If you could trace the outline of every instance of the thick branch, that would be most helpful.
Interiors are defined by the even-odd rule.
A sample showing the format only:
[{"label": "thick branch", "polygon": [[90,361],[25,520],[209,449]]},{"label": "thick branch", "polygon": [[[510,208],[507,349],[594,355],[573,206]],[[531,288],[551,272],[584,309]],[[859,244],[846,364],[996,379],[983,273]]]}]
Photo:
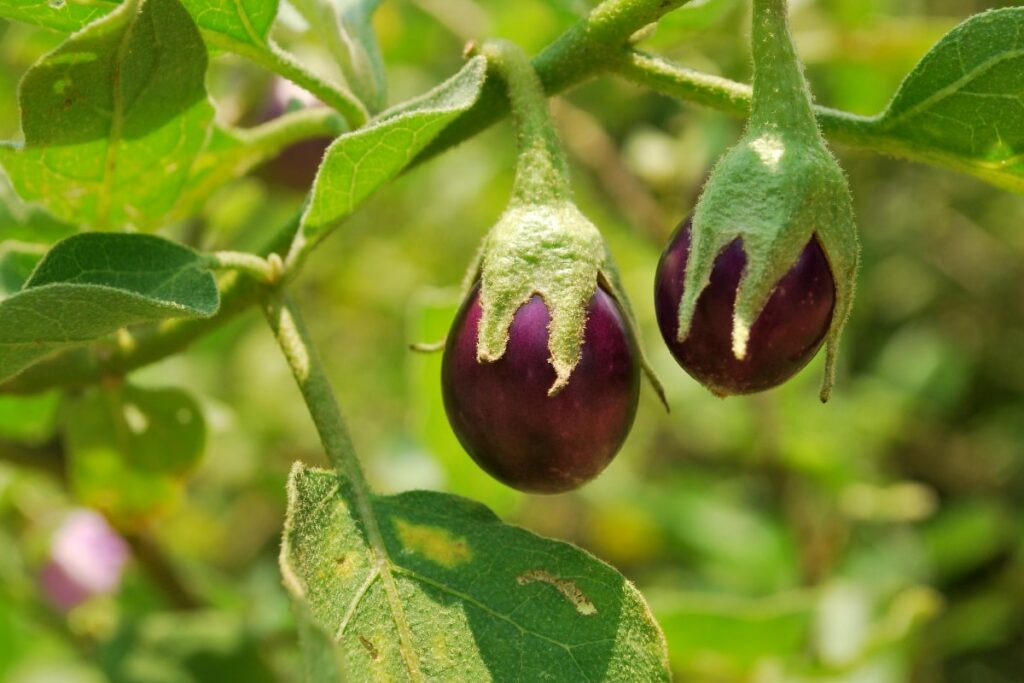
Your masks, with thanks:
[{"label": "thick branch", "polygon": [[[690,0],[607,0],[594,9],[590,14],[565,32],[531,61],[548,96],[559,93],[610,69],[620,58],[620,54],[632,35],[670,11],[686,4]],[[443,131],[416,159],[414,165],[426,160],[474,136],[507,114],[508,108],[501,83],[489,78],[477,103]]]}]

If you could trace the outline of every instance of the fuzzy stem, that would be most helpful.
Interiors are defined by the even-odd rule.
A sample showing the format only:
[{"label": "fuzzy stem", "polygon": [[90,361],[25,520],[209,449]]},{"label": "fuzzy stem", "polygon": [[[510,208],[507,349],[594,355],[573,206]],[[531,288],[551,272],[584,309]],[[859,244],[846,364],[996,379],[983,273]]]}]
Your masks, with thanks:
[{"label": "fuzzy stem", "polygon": [[318,76],[310,71],[293,56],[271,41],[264,44],[255,44],[235,39],[219,32],[203,31],[204,38],[210,45],[233,52],[289,80],[310,92],[344,117],[350,128],[358,128],[367,122],[369,115],[363,103],[349,91]]},{"label": "fuzzy stem", "polygon": [[300,389],[314,422],[332,467],[347,478],[359,499],[365,498],[368,506],[370,490],[355,452],[347,426],[342,416],[328,379],[301,317],[293,302],[280,290],[268,295],[264,305],[264,312]]},{"label": "fuzzy stem", "polygon": [[772,129],[789,134],[819,136],[810,94],[789,30],[786,0],[753,0],[753,16],[751,49],[754,65],[753,94],[750,128]]},{"label": "fuzzy stem", "polygon": [[205,259],[207,267],[214,270],[235,270],[241,272],[258,281],[268,283],[273,283],[280,273],[280,258],[275,256],[275,260],[265,259],[252,253],[229,251],[218,251],[206,255]]},{"label": "fuzzy stem", "polygon": [[548,108],[547,98],[538,76],[525,53],[516,44],[503,40],[492,40],[484,43],[479,50],[505,81],[509,100],[517,134],[518,156],[512,201],[521,204],[540,204],[568,200],[571,195],[568,164]]},{"label": "fuzzy stem", "polygon": [[398,627],[399,649],[411,682],[424,680],[407,622],[404,617],[402,602],[391,568],[379,523],[373,508],[373,493],[356,454],[346,423],[342,415],[326,373],[297,308],[283,290],[274,290],[264,299],[264,313],[297,382],[329,460],[342,484],[349,487],[357,516],[365,531],[367,540],[373,553],[375,566],[380,575],[389,607],[395,616]]}]

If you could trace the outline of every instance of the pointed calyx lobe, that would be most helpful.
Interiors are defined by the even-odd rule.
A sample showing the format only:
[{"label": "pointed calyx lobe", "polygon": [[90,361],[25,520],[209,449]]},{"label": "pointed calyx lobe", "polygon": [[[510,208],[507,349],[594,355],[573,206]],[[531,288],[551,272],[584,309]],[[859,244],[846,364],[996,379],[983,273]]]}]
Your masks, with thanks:
[{"label": "pointed calyx lobe", "polygon": [[523,51],[509,42],[493,41],[474,49],[488,59],[490,69],[506,82],[520,151],[510,206],[487,235],[466,279],[466,300],[453,325],[445,351],[442,375],[445,404],[452,427],[470,455],[495,477],[521,490],[552,493],[575,488],[598,474],[617,452],[632,424],[638,398],[639,368],[644,363],[635,339],[634,324],[601,233],[572,203],[568,169],[540,83]]},{"label": "pointed calyx lobe", "polygon": [[[710,359],[723,367],[736,360],[746,378],[730,383],[728,375],[711,388],[720,395],[761,390],[786,380],[810,359],[824,335],[827,340],[827,364],[821,399],[827,400],[833,381],[838,340],[852,303],[858,252],[851,199],[845,176],[822,139],[814,119],[809,91],[789,35],[785,0],[755,0],[751,47],[754,61],[754,91],[751,116],[743,138],[716,165],[695,210],[687,257],[681,261],[686,273],[666,272],[664,257],[658,287],[669,277],[685,280],[676,305],[677,325],[662,325],[662,331],[682,365],[688,366],[676,349],[692,335],[701,334],[698,312],[705,289],[715,286],[713,274],[724,250],[741,248],[745,260],[734,295],[730,343],[711,350],[722,358]],[[834,287],[834,305],[820,335],[811,334],[793,342],[799,353],[777,348],[751,350],[760,316],[790,271],[819,252],[825,257]],[[806,327],[805,310],[798,306],[789,311],[775,311],[774,325]],[[760,377],[754,361],[767,355],[772,369]],[[799,302],[801,292],[790,292],[781,298]],[[828,298],[827,287],[806,295]],[[731,296],[718,298],[727,306]],[[710,289],[706,296],[717,298]]]}]

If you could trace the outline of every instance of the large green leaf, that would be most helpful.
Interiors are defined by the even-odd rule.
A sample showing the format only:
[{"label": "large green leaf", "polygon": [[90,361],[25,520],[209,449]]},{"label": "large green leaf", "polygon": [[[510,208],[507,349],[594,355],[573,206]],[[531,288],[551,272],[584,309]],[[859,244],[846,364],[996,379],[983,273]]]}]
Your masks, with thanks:
[{"label": "large green leaf", "polygon": [[0,380],[6,379],[50,353],[99,338],[130,324],[176,317],[210,317],[218,310],[219,297],[214,278],[205,268],[201,257],[190,249],[154,236],[110,234],[82,234],[60,242],[42,260],[22,290],[0,302]]},{"label": "large green leaf", "polygon": [[1014,7],[986,12],[970,18],[948,34],[931,50],[905,79],[886,111],[871,126],[885,132],[887,137],[912,148],[922,156],[942,157],[948,163],[1000,185],[1024,192],[1024,7]]},{"label": "large green leaf", "polygon": [[24,147],[0,146],[0,159],[21,198],[40,202],[57,217],[100,230],[128,226],[146,227],[159,220],[173,205],[207,139],[214,110],[205,93],[206,49],[191,17],[177,0],[130,0],[110,14],[77,33],[27,71],[20,87]]},{"label": "large green leaf", "polygon": [[669,679],[665,641],[639,591],[612,568],[570,544],[543,538],[500,521],[491,511],[475,502],[445,494],[423,491],[370,499],[370,507],[383,538],[371,540],[349,487],[336,474],[296,464],[289,480],[289,503],[281,562],[286,584],[295,597],[303,602],[321,628],[335,639],[349,681],[542,681],[661,681]]},{"label": "large green leaf", "polygon": [[328,148],[314,184],[311,201],[302,219],[302,232],[307,241],[314,242],[322,238],[374,191],[397,175],[448,125],[477,101],[486,74],[486,62],[481,56],[469,61],[456,75],[424,95],[383,113],[374,123],[340,137]]}]

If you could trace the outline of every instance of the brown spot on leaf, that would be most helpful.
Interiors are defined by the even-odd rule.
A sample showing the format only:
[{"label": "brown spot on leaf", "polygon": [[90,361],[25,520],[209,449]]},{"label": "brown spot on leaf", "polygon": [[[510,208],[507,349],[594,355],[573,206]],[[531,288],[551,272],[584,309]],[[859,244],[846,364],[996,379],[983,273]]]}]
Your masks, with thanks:
[{"label": "brown spot on leaf", "polygon": [[371,641],[360,634],[358,638],[363,647],[366,649],[373,662],[380,662],[380,653]]},{"label": "brown spot on leaf", "polygon": [[544,583],[550,585],[560,592],[568,600],[572,603],[578,613],[584,616],[591,616],[597,613],[597,608],[587,597],[574,581],[557,577],[542,569],[534,569],[526,572],[517,577],[517,583],[521,586],[536,582]]}]

